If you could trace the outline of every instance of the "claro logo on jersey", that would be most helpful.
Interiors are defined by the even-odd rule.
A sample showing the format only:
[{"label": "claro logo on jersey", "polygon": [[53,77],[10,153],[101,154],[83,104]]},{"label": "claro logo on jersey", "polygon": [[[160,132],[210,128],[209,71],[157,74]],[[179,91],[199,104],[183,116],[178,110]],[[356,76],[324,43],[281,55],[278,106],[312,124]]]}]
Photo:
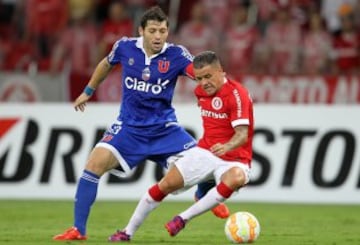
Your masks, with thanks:
[{"label": "claro logo on jersey", "polygon": [[150,92],[156,95],[161,93],[165,88],[166,90],[166,85],[171,81],[169,80],[162,81],[160,78],[158,79],[156,84],[152,84],[141,80],[136,79],[138,78],[125,77],[125,83],[124,81],[126,88],[133,90],[144,92]]}]

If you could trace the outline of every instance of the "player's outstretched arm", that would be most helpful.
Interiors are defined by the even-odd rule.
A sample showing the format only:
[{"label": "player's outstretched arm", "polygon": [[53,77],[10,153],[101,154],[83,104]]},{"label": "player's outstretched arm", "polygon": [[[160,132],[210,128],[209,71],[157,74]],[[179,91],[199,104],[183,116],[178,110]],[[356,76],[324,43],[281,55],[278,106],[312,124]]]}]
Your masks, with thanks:
[{"label": "player's outstretched arm", "polygon": [[88,84],[80,95],[75,100],[73,105],[76,111],[80,110],[82,113],[85,109],[86,104],[89,100],[96,89],[111,71],[112,67],[107,60],[107,58],[102,59],[99,63],[95,69]]}]

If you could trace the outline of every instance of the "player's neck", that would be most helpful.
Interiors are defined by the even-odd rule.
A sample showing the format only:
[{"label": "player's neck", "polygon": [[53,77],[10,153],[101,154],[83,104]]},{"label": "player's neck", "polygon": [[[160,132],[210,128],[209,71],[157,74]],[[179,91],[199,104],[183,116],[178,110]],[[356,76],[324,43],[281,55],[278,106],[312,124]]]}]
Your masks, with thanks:
[{"label": "player's neck", "polygon": [[157,54],[160,52],[155,52],[148,48],[144,47],[145,54],[146,54],[148,58],[152,57],[152,56]]}]

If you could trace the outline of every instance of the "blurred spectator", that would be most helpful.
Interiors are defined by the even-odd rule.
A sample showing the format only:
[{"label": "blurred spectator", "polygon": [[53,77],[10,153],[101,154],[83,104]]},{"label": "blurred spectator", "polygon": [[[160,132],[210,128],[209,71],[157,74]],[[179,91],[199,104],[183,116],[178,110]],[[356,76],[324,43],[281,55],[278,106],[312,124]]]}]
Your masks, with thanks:
[{"label": "blurred spectator", "polygon": [[140,19],[144,11],[149,7],[156,4],[157,1],[155,0],[125,0],[126,6],[127,4],[127,8],[129,15],[129,16],[133,21],[136,28],[140,25]]},{"label": "blurred spectator", "polygon": [[106,19],[108,18],[108,10],[110,5],[112,1],[113,0],[96,0],[96,4],[94,6],[94,10],[93,8],[94,14],[94,18],[97,23],[101,23]]},{"label": "blurred spectator", "polygon": [[338,32],[341,27],[341,25],[340,20],[338,16],[338,10],[342,4],[347,3],[353,6],[356,0],[322,0],[321,7],[321,13],[326,22],[327,29],[332,33]]},{"label": "blurred spectator", "polygon": [[213,29],[214,35],[220,35],[227,27],[228,22],[229,24],[229,19],[231,7],[231,3],[234,1],[228,0],[200,0],[203,5],[207,15],[209,18],[209,23]]},{"label": "blurred spectator", "polygon": [[259,39],[259,33],[256,27],[248,23],[248,12],[249,4],[240,4],[233,8],[231,15],[232,19],[230,28],[226,31],[225,36],[225,40],[222,54],[223,54],[224,65],[231,75],[232,75],[238,79],[240,79],[241,74],[248,73],[253,71],[252,63],[253,64],[254,49]]},{"label": "blurred spectator", "polygon": [[59,0],[22,0],[18,2],[18,8],[22,9],[17,12],[18,14],[17,18],[23,20],[24,31],[25,33],[23,42],[33,43],[36,54],[36,60],[41,70],[46,70],[48,67],[50,58],[54,43],[55,43],[61,32],[66,26],[68,19],[68,6],[67,1]]},{"label": "blurred spectator", "polygon": [[333,45],[335,56],[334,69],[336,73],[346,74],[350,74],[359,73],[360,67],[360,33],[356,29],[353,8],[350,4],[344,4],[339,7],[338,12],[339,17],[341,22],[341,27],[339,33],[335,35]]},{"label": "blurred spectator", "polygon": [[[214,34],[212,27],[208,23],[207,15],[204,6],[201,2],[197,2],[192,6],[190,18],[188,21],[184,22],[180,29],[176,38],[177,43],[183,45],[194,55],[202,51],[207,50],[216,50],[218,43],[218,36]],[[193,95],[192,91],[195,86],[195,83],[186,77],[182,77],[177,85],[177,93],[181,96],[183,100],[187,100],[192,99]]]},{"label": "blurred spectator", "polygon": [[[103,23],[101,27],[101,31],[99,45],[99,60],[106,56],[110,52],[113,45],[116,41],[124,36],[133,36],[134,32],[134,28],[132,20],[128,18],[127,13],[127,9],[122,1],[117,0],[111,2],[108,11],[108,16]],[[102,86],[99,87],[96,92],[98,100],[104,102],[118,102],[121,98],[121,84],[117,81],[121,75],[121,67],[119,66],[113,69]]]},{"label": "blurred spectator", "polygon": [[0,71],[4,69],[5,65],[5,61],[7,60],[7,56],[9,53],[11,49],[10,47],[11,45],[11,41],[4,35],[5,31],[4,30],[0,30]]},{"label": "blurred spectator", "polygon": [[261,34],[264,35],[269,23],[273,17],[273,15],[277,8],[278,4],[277,0],[265,0],[267,1],[261,0],[253,0],[257,9],[257,25]]},{"label": "blurred spectator", "polygon": [[108,9],[108,17],[101,26],[99,46],[99,57],[102,58],[109,52],[110,52],[113,45],[117,40],[124,36],[133,36],[134,32],[134,28],[132,19],[128,19],[126,6],[121,1],[117,0],[118,1],[112,1]]},{"label": "blurred spectator", "polygon": [[265,35],[265,46],[262,54],[261,60],[266,68],[265,71],[274,74],[293,74],[299,72],[299,55],[301,40],[301,31],[298,25],[291,17],[289,11],[289,5],[282,5],[277,9],[274,20],[270,23]]},{"label": "blurred spectator", "polygon": [[354,6],[354,10],[353,12],[355,20],[355,21],[357,32],[360,32],[360,0],[357,0]]},{"label": "blurred spectator", "polygon": [[35,58],[35,52],[34,48],[33,43],[26,39],[24,33],[23,28],[18,28],[15,17],[17,17],[17,13],[20,9],[20,5],[16,5],[16,1],[9,1],[5,2],[3,0],[0,4],[0,66],[0,70],[15,71],[22,71],[27,70],[30,64]]},{"label": "blurred spectator", "polygon": [[181,26],[178,35],[177,39],[178,43],[185,46],[191,53],[195,55],[200,52],[206,50],[213,50],[217,48],[218,42],[218,36],[214,35],[212,27],[208,23],[207,16],[203,4],[199,2],[192,6],[191,13],[191,18]]},{"label": "blurred spectator", "polygon": [[98,0],[90,0],[92,1],[86,0],[67,0],[69,5],[70,11],[71,16],[77,15],[76,11],[77,12],[82,12],[86,13],[87,17],[90,18],[95,17],[93,16],[95,7]]},{"label": "blurred spectator", "polygon": [[321,6],[321,1],[317,0],[288,0],[291,4],[291,11],[292,17],[298,24],[301,28],[303,30],[309,27],[310,15],[314,12],[315,12],[319,13]]},{"label": "blurred spectator", "polygon": [[0,23],[1,27],[2,25],[10,23],[12,21],[13,15],[14,12],[16,7],[16,2],[19,0],[0,0]]},{"label": "blurred spectator", "polygon": [[[98,48],[97,43],[97,31],[96,27],[89,19],[89,9],[80,7],[71,8],[71,19],[70,26],[67,27],[62,34],[54,50],[51,65],[51,74],[66,70],[66,64],[70,64],[69,89],[69,99],[74,100],[82,91],[86,85],[97,62],[98,56],[97,52]],[[96,95],[93,99],[96,100]]]},{"label": "blurred spectator", "polygon": [[22,37],[18,37],[17,35],[8,35],[8,36],[0,38],[0,50],[0,54],[2,62],[0,60],[0,68],[7,71],[27,71],[32,63],[36,66],[34,62],[36,54],[33,44]]},{"label": "blurred spectator", "polygon": [[325,24],[319,12],[313,12],[310,14],[309,25],[309,29],[304,33],[303,50],[303,71],[307,74],[323,74],[329,71],[330,59],[330,55],[332,52],[332,44],[331,35],[326,31]]},{"label": "blurred spectator", "polygon": [[320,9],[321,1],[317,0],[270,0],[266,1],[260,0],[254,0],[258,11],[257,25],[260,29],[262,34],[264,34],[269,24],[274,17],[278,8],[287,4],[290,18],[297,22],[298,25],[302,28],[306,27],[308,23],[308,13],[316,10]]}]

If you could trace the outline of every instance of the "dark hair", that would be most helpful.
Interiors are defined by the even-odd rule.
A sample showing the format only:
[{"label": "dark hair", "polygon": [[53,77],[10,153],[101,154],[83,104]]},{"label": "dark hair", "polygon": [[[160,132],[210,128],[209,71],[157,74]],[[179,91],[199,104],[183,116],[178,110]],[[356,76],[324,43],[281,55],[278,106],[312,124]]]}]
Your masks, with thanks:
[{"label": "dark hair", "polygon": [[159,6],[154,6],[149,9],[145,11],[140,21],[140,25],[144,30],[146,26],[148,21],[151,20],[157,21],[160,22],[166,21],[166,24],[168,28],[169,26],[169,21],[167,16]]},{"label": "dark hair", "polygon": [[205,51],[198,54],[194,57],[193,63],[193,67],[196,69],[200,69],[204,67],[205,66],[215,64],[220,66],[220,61],[218,57],[215,52],[211,51]]}]

